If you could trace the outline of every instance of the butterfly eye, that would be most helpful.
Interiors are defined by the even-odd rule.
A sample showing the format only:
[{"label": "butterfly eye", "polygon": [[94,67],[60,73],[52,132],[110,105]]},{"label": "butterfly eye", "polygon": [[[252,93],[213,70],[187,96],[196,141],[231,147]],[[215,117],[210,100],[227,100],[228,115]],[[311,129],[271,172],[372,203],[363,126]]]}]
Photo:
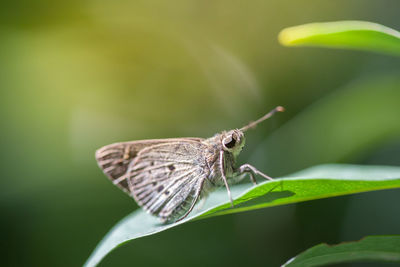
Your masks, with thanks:
[{"label": "butterfly eye", "polygon": [[227,143],[224,144],[226,148],[228,148],[229,149],[234,147],[236,143],[236,142],[235,138],[232,137],[231,141]]}]

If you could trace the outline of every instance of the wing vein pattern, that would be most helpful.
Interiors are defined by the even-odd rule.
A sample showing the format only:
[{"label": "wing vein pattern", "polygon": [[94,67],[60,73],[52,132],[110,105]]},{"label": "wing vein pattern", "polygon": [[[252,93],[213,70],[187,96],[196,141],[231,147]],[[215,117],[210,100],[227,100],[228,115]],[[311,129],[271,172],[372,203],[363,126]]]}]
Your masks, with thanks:
[{"label": "wing vein pattern", "polygon": [[99,149],[96,153],[96,157],[99,165],[110,179],[118,186],[135,199],[137,203],[147,211],[158,216],[163,220],[174,220],[185,214],[198,198],[201,191],[198,187],[202,187],[210,172],[207,165],[204,151],[209,147],[198,138],[185,138],[180,139],[167,139],[138,141],[113,144]]}]

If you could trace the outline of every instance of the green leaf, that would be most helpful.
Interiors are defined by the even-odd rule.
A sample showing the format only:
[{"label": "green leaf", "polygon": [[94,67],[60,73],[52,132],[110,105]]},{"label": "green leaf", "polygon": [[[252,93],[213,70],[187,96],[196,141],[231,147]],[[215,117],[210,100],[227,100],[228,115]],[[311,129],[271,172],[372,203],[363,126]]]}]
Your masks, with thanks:
[{"label": "green leaf", "polygon": [[85,266],[95,266],[111,251],[124,243],[134,239],[154,234],[193,220],[203,219],[208,217],[251,210],[268,207],[349,194],[392,188],[400,188],[400,167],[380,166],[367,166],[331,164],[313,167],[280,179],[265,182],[256,186],[248,184],[241,184],[231,187],[235,207],[231,209],[225,188],[212,193],[201,210],[195,211],[187,218],[179,222],[165,225],[160,223],[158,219],[140,210],[135,211],[119,222],[103,239],[86,262]]},{"label": "green leaf", "polygon": [[289,267],[307,267],[318,266],[348,262],[363,261],[375,261],[400,262],[400,235],[394,235],[392,236],[369,236],[364,238],[359,241],[342,243],[337,245],[319,244],[305,251],[294,258],[291,259],[282,266]]},{"label": "green leaf", "polygon": [[371,22],[361,21],[339,21],[335,22],[313,23],[286,28],[280,32],[278,38],[281,44],[287,46],[316,46],[342,48],[346,48],[379,52],[400,56],[400,32],[385,26]]}]

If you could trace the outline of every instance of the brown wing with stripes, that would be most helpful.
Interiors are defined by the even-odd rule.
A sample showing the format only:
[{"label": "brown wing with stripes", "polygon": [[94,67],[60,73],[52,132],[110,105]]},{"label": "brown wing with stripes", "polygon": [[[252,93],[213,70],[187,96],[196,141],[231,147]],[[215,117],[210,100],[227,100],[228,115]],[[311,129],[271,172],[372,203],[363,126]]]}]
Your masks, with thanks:
[{"label": "brown wing with stripes", "polygon": [[175,142],[179,140],[187,140],[196,142],[200,142],[204,139],[200,138],[172,138],[170,139],[154,139],[124,142],[115,143],[102,147],[95,152],[95,157],[99,166],[112,182],[122,189],[124,191],[129,194],[128,186],[127,182],[124,178],[129,165],[139,152],[145,148],[155,145],[165,143]]},{"label": "brown wing with stripes", "polygon": [[207,146],[200,142],[196,142],[189,140],[181,141],[164,143],[145,148],[138,153],[136,157],[129,166],[126,174],[129,191],[139,205],[151,213],[158,216],[164,220],[174,220],[178,217],[186,213],[195,203],[199,197],[205,180],[209,174],[209,170],[204,156],[204,152]]}]

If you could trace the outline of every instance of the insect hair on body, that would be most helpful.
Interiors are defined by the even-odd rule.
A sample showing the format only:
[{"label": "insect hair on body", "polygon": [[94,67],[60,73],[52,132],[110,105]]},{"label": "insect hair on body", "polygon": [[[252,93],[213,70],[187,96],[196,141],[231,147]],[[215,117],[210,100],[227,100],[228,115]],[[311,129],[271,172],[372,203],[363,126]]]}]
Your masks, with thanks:
[{"label": "insect hair on body", "polygon": [[135,199],[139,206],[148,212],[158,217],[164,222],[172,222],[184,219],[193,209],[198,200],[206,197],[208,193],[222,186],[226,187],[231,206],[233,207],[233,201],[228,181],[239,181],[246,174],[250,175],[250,180],[255,184],[255,174],[272,181],[272,178],[261,172],[251,165],[247,164],[236,167],[236,159],[244,146],[245,142],[244,132],[271,117],[274,113],[284,111],[284,107],[278,106],[259,119],[239,129],[235,129],[217,134],[208,139],[198,138],[177,138],[144,140],[116,143],[102,147],[96,151],[96,159],[99,166],[112,182]]}]

